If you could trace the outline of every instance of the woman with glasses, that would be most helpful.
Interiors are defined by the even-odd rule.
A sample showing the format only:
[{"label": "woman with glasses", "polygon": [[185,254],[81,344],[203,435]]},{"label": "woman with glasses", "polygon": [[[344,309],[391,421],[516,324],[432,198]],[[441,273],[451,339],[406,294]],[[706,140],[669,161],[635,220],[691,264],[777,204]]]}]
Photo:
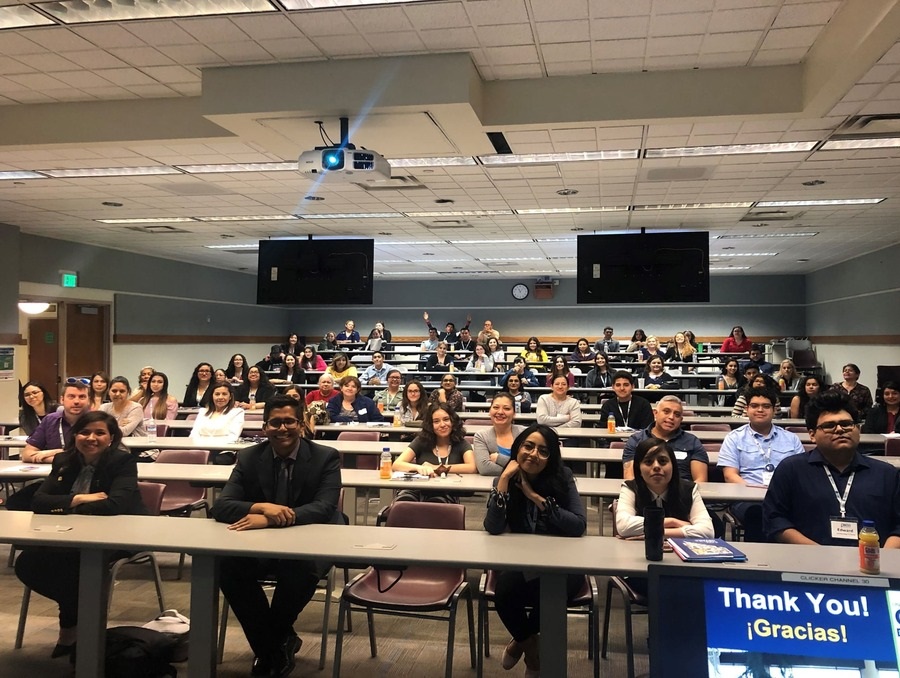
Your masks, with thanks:
[{"label": "woman with glasses", "polygon": [[[554,429],[535,423],[519,433],[512,444],[511,458],[495,481],[488,503],[483,527],[493,536],[506,532],[579,537],[585,533],[587,518],[571,470],[562,464],[559,439]],[[527,676],[540,676],[539,636],[540,626],[540,578],[516,570],[505,570],[497,573],[495,606],[502,622],[512,636],[503,653],[500,664],[507,670],[513,668],[524,655]],[[586,579],[579,574],[567,575],[567,598],[575,597]],[[553,548],[548,544],[542,543],[540,548]]]},{"label": "woman with glasses", "polygon": [[416,379],[412,379],[407,384],[403,392],[400,409],[401,422],[406,426],[422,425],[425,413],[428,407],[428,401],[427,394],[421,382]]},{"label": "woman with glasses", "polygon": [[92,374],[90,378],[89,409],[94,410],[99,410],[102,404],[109,401],[107,393],[109,378],[105,372],[101,371],[97,371]]},{"label": "woman with glasses", "polygon": [[387,374],[387,386],[384,390],[378,391],[373,399],[381,411],[393,412],[401,409],[403,396],[402,383],[402,375],[400,371],[396,369],[390,369]]},{"label": "woman with glasses", "polygon": [[323,358],[318,355],[314,346],[310,344],[305,346],[302,353],[298,358],[298,363],[300,368],[307,371],[325,371],[327,366]]},{"label": "woman with glasses", "polygon": [[246,379],[235,392],[236,405],[240,408],[246,410],[264,409],[266,403],[275,393],[275,388],[271,385],[267,376],[261,368],[255,365],[247,371]]},{"label": "woman with glasses", "polygon": [[147,432],[144,426],[144,415],[142,407],[137,403],[130,400],[129,395],[131,390],[128,380],[123,376],[118,376],[109,381],[108,393],[111,401],[101,405],[100,409],[114,417],[124,437],[134,436],[139,437],[146,436]]},{"label": "woman with glasses", "polygon": [[176,418],[178,407],[178,402],[174,397],[168,394],[168,378],[166,374],[159,372],[154,372],[151,376],[144,394],[139,402],[144,412],[144,418],[157,420],[172,419]]},{"label": "woman with glasses", "polygon": [[429,397],[429,404],[433,406],[439,404],[446,404],[456,412],[463,411],[464,401],[462,394],[456,387],[457,382],[454,376],[449,374],[444,374],[440,383],[440,387],[434,390]]},{"label": "woman with glasses", "polygon": [[499,475],[510,460],[513,441],[525,427],[514,424],[516,410],[514,397],[510,394],[505,392],[498,392],[492,399],[488,413],[491,423],[490,427],[478,430],[475,434],[473,442],[473,449],[478,473],[482,475]]},{"label": "woman with glasses", "polygon": [[327,410],[332,422],[343,423],[355,422],[359,423],[380,422],[385,420],[372,399],[360,394],[362,384],[357,376],[345,376],[339,383],[340,392],[328,401]]},{"label": "woman with glasses", "polygon": [[233,387],[228,383],[215,386],[212,391],[209,405],[199,412],[190,433],[191,438],[198,438],[213,437],[228,442],[236,442],[240,436],[244,425],[244,410],[236,406]]},{"label": "woman with glasses", "polygon": [[821,379],[814,375],[809,375],[802,378],[798,384],[797,389],[798,393],[791,399],[790,408],[790,418],[794,419],[805,418],[807,407],[811,398],[823,391],[823,384]]},{"label": "woman with glasses", "polygon": [[506,392],[512,396],[516,412],[527,413],[531,413],[533,405],[530,394],[525,389],[525,382],[520,375],[516,373],[511,373],[506,380]]},{"label": "woman with glasses", "polygon": [[246,358],[243,354],[234,354],[229,361],[225,371],[227,377],[230,383],[234,385],[238,385],[243,382],[247,370],[248,362]]},{"label": "woman with glasses", "polygon": [[[454,410],[444,403],[440,403],[428,409],[423,422],[422,432],[411,442],[409,446],[393,463],[392,470],[422,475],[428,477],[449,477],[455,474],[468,474],[477,473],[476,466],[471,444],[465,438],[465,430],[461,420]],[[459,498],[455,494],[440,490],[403,489],[398,495],[395,501],[425,501],[445,503],[459,503]]]},{"label": "woman with glasses", "polygon": [[50,394],[41,384],[35,381],[28,381],[21,390],[19,400],[20,406],[19,419],[19,429],[27,436],[31,436],[46,414],[55,411],[57,407]]},{"label": "woman with glasses", "polygon": [[[73,425],[71,439],[62,452],[54,457],[51,472],[34,495],[32,509],[36,514],[139,515],[147,513],[138,489],[136,460],[121,443],[122,435],[115,418],[102,411],[90,411],[80,416]],[[59,606],[59,637],[50,657],[55,658],[74,654],[77,633],[80,556],[78,549],[28,546],[22,551],[15,564],[16,575],[27,587],[57,602]],[[112,561],[125,555],[121,551],[108,554],[108,560]]]},{"label": "woman with glasses", "polygon": [[195,368],[187,386],[182,404],[185,407],[205,407],[209,404],[210,398],[212,392],[210,388],[214,370],[211,364],[206,362],[201,362]]}]

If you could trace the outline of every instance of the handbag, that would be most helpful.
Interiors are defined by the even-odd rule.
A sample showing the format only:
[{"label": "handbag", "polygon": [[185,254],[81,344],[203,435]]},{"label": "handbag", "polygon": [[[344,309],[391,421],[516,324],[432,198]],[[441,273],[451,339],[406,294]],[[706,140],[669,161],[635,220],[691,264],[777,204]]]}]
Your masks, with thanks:
[{"label": "handbag", "polygon": [[171,661],[176,662],[186,661],[188,657],[190,622],[189,618],[174,609],[168,609],[155,619],[143,625],[143,628],[159,632],[172,639],[176,643],[172,651]]}]

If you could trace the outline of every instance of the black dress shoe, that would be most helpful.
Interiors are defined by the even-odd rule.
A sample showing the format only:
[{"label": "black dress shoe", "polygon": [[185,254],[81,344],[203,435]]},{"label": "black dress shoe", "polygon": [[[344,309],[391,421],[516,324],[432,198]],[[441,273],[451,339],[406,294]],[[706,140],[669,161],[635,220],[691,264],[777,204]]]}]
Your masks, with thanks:
[{"label": "black dress shoe", "polygon": [[282,678],[289,675],[295,667],[296,661],[295,655],[299,652],[302,646],[302,639],[292,632],[279,647],[273,656],[271,676]]},{"label": "black dress shoe", "polygon": [[51,653],[51,658],[57,658],[67,656],[75,652],[75,643],[68,645],[57,643]]},{"label": "black dress shoe", "polygon": [[254,657],[251,670],[251,676],[271,676],[271,663],[266,659],[258,657]]}]

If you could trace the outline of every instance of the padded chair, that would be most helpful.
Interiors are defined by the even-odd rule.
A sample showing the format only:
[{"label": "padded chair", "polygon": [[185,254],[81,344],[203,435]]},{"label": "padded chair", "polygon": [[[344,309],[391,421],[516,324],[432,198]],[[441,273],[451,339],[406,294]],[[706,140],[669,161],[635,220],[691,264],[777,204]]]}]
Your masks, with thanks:
[{"label": "padded chair", "polygon": [[[588,616],[588,658],[593,661],[593,677],[599,678],[600,672],[599,639],[599,590],[594,576],[585,575],[583,586],[575,596],[567,601],[567,615],[574,614]],[[494,610],[497,576],[497,571],[487,570],[481,576],[479,587],[477,647],[479,651],[476,672],[477,678],[482,678],[484,657],[490,657],[489,611]]]},{"label": "padded chair", "polygon": [[729,423],[711,423],[707,424],[703,423],[690,424],[690,431],[694,432],[698,431],[719,432],[730,432],[732,429]]},{"label": "padded chair", "polygon": [[[381,433],[377,431],[343,431],[338,434],[337,441],[362,441],[379,442]],[[348,453],[355,462],[355,464],[352,468],[374,470],[378,470],[379,459],[378,455],[368,454],[365,455]],[[345,453],[340,452],[341,462],[342,467],[351,468],[351,467],[345,465]],[[338,448],[340,451],[340,444]]]},{"label": "padded chair", "polygon": [[[165,494],[160,512],[163,515],[182,517],[190,517],[194,511],[202,510],[207,518],[209,517],[209,505],[207,501],[207,487],[193,486],[189,481],[167,481]],[[156,463],[207,464],[209,459],[209,450],[172,450],[161,450],[156,460]],[[177,577],[180,581],[182,577],[185,554],[180,554]]]},{"label": "padded chair", "polygon": [[[445,678],[451,678],[458,602],[461,596],[466,597],[471,665],[476,668],[476,650],[472,598],[466,579],[466,569],[447,567],[427,567],[412,565],[399,570],[370,567],[345,586],[341,597],[333,672],[334,678],[339,678],[340,674],[345,616],[352,610],[365,611],[367,615],[371,656],[378,656],[374,626],[374,613],[418,619],[436,619],[449,622]],[[431,528],[465,530],[465,509],[464,505],[421,502],[395,502],[387,516],[387,527]],[[428,671],[422,669],[423,676]]]},{"label": "padded chair", "polygon": [[[627,659],[627,678],[634,678],[634,650],[632,620],[634,615],[643,614],[648,614],[648,600],[643,594],[637,591],[630,586],[627,579],[619,576],[610,576],[607,585],[602,640],[600,656],[605,659],[607,656],[611,610],[611,602],[613,591],[618,590],[623,600],[625,619],[625,636]],[[616,519],[617,500],[609,506],[612,517],[614,536],[618,535],[616,528]]]},{"label": "padded chair", "polygon": [[[107,614],[111,608],[112,597],[118,572],[123,565],[132,564],[150,564],[152,568],[160,614],[164,614],[165,608],[160,571],[154,554],[149,551],[144,551],[116,560],[110,564],[109,585],[107,593]],[[137,482],[142,500],[150,515],[159,515],[161,506],[166,488],[165,484],[149,482]],[[30,601],[31,589],[25,586],[21,606],[14,646],[17,650],[22,647],[25,627]],[[102,520],[102,516],[97,519]]]},{"label": "padded chair", "polygon": [[816,372],[821,369],[821,365],[817,359],[815,351],[811,349],[802,349],[794,350],[791,357],[798,372]]},{"label": "padded chair", "polygon": [[808,433],[808,429],[804,426],[786,426],[785,430],[799,435],[801,434]]},{"label": "padded chair", "polygon": [[885,438],[885,456],[900,456],[900,438]]}]

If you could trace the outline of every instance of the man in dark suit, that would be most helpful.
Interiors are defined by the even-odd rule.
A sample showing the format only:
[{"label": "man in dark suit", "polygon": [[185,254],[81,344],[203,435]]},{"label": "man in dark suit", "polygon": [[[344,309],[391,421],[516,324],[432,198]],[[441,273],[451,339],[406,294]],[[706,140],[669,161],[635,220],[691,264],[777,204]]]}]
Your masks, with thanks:
[{"label": "man in dark suit", "polygon": [[[337,510],[341,484],[340,463],[337,451],[305,439],[301,405],[292,398],[279,395],[268,400],[264,412],[264,431],[269,441],[243,450],[238,454],[234,471],[211,511],[215,519],[228,524],[231,530],[278,528],[315,523],[343,524],[342,514]],[[291,671],[302,642],[292,628],[296,618],[313,596],[320,577],[328,567],[319,563],[289,559],[261,559],[236,557],[221,559],[220,586],[242,627],[255,656],[251,672],[255,676],[287,676]],[[270,606],[259,579],[276,580],[275,592]]]}]

